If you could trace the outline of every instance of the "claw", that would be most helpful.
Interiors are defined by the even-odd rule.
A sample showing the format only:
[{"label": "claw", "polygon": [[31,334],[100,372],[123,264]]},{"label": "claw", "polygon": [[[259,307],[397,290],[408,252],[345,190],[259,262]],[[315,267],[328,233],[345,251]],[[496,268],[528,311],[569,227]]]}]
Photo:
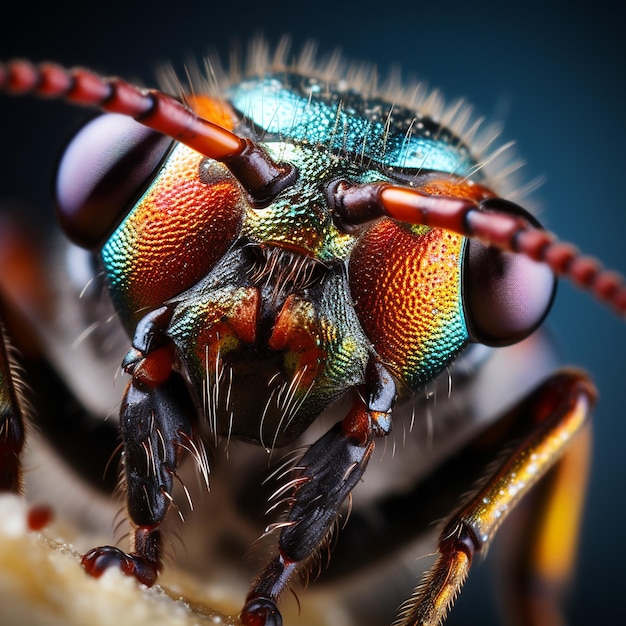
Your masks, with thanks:
[{"label": "claw", "polygon": [[240,615],[240,621],[245,626],[282,626],[282,617],[274,601],[268,598],[262,597],[256,597],[247,601]]},{"label": "claw", "polygon": [[93,577],[98,578],[108,569],[112,567],[119,567],[125,575],[134,577],[141,583],[150,587],[156,582],[158,572],[158,568],[157,564],[145,558],[135,554],[127,554],[117,548],[110,546],[103,546],[89,551],[82,558],[81,563],[86,572]]}]

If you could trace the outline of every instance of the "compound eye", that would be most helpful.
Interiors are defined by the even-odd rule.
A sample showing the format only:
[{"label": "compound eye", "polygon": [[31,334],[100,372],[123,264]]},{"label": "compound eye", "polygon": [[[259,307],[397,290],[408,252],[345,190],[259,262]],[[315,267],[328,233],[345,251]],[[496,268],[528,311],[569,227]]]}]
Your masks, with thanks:
[{"label": "compound eye", "polygon": [[[549,267],[520,254],[508,253],[484,245],[476,240],[469,240],[465,257],[463,277],[463,301],[467,326],[472,341],[496,347],[514,344],[529,336],[541,323],[550,309],[556,290],[556,277]],[[505,208],[509,212],[521,215],[534,225],[539,227],[537,220],[518,206],[498,199],[498,210]]]},{"label": "compound eye", "polygon": [[70,239],[80,246],[91,249],[100,247],[125,216],[129,209],[151,181],[152,177],[172,143],[172,139],[143,126],[127,116],[115,114],[106,114],[96,118],[83,127],[70,142],[59,164],[56,183],[56,208],[60,224]]}]

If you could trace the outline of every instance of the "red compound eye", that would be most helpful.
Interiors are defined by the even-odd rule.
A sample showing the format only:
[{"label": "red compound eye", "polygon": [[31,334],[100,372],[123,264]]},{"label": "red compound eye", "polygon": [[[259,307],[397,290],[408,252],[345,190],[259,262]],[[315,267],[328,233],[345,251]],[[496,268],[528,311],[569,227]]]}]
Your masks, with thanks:
[{"label": "red compound eye", "polygon": [[[556,276],[546,264],[536,262],[524,255],[504,252],[494,247],[487,247],[477,240],[468,240],[463,277],[463,297],[466,320],[471,340],[491,346],[504,346],[514,344],[531,334],[541,323],[550,309],[556,290]],[[518,206],[501,199],[492,199],[483,203],[487,209],[492,208],[500,212],[507,212],[524,217],[534,225],[540,226],[536,219]]]},{"label": "red compound eye", "polygon": [[142,125],[125,115],[106,114],[96,118],[81,129],[69,144],[59,164],[56,185],[57,213],[62,227],[70,238],[79,245],[91,249],[99,247],[123,218],[129,208],[150,182],[153,174],[160,164],[173,140]]}]

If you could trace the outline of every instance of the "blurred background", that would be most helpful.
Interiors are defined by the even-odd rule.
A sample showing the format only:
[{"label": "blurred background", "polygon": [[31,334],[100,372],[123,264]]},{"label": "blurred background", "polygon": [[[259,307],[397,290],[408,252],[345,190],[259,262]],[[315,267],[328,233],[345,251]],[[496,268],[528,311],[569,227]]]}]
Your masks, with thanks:
[{"label": "blurred background", "polygon": [[[168,61],[180,70],[187,59],[217,49],[225,60],[234,43],[244,49],[249,39],[260,32],[274,45],[283,33],[291,34],[296,52],[305,40],[316,39],[323,54],[340,48],[348,59],[374,62],[382,73],[398,65],[406,77],[416,77],[438,87],[450,99],[465,97],[480,114],[504,123],[503,141],[516,139],[518,153],[527,161],[523,180],[546,179],[534,196],[541,206],[544,225],[610,266],[626,273],[626,203],[622,192],[626,162],[626,123],[624,119],[626,72],[626,27],[618,4],[602,0],[593,3],[497,2],[375,2],[344,3],[320,1],[308,3],[263,0],[220,3],[184,0],[141,2],[131,0],[83,3],[58,1],[54,3],[5,2],[0,23],[0,58],[21,56],[36,60],[50,59],[67,65],[81,65],[153,86],[155,68]],[[626,459],[622,361],[626,352],[626,327],[616,316],[570,285],[562,282],[549,322],[566,361],[591,371],[601,393],[596,413],[593,467],[576,578],[568,610],[573,625],[615,623],[623,621],[623,596],[626,543],[621,536],[625,515]],[[58,153],[84,113],[60,103],[0,99],[0,198],[19,198],[40,207],[48,215],[52,173]],[[448,623],[498,623],[490,596],[489,560],[474,571]]]}]

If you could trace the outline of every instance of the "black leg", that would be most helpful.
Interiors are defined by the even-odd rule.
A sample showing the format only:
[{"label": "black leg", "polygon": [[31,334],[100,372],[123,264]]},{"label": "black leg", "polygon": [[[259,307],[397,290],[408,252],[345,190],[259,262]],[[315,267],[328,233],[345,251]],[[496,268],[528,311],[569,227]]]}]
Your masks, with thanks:
[{"label": "black leg", "polygon": [[278,554],[266,567],[256,581],[248,595],[240,619],[247,626],[280,626],[282,619],[276,605],[278,597],[286,587],[293,573],[305,565],[327,538],[344,502],[361,478],[374,448],[374,439],[379,429],[367,408],[361,401],[357,401],[349,414],[343,421],[338,423],[310,447],[298,464],[298,474],[292,482],[291,507],[286,519],[280,525],[281,529],[278,544]]},{"label": "black leg", "polygon": [[195,411],[183,380],[172,368],[174,349],[160,329],[169,319],[168,311],[164,308],[151,313],[139,324],[132,348],[125,359],[124,367],[132,376],[122,403],[120,419],[123,450],[124,478],[129,516],[135,527],[130,554],[108,545],[87,552],[82,561],[83,567],[93,576],[99,576],[110,566],[119,565],[126,574],[133,576],[146,585],[153,585],[162,564],[160,526],[173,500],[173,482],[182,451],[189,448]]},{"label": "black leg", "polygon": [[16,493],[21,492],[21,473],[20,458],[24,441],[24,417],[21,399],[16,388],[15,374],[12,370],[9,354],[8,343],[3,325],[0,318],[0,491],[8,491]]},{"label": "black leg", "polygon": [[365,374],[365,388],[361,389],[365,402],[359,397],[346,417],[312,445],[298,463],[298,474],[287,487],[291,487],[290,509],[284,522],[279,524],[278,554],[266,567],[253,585],[240,616],[244,626],[281,626],[282,618],[276,604],[278,598],[295,572],[304,567],[329,536],[342,506],[362,476],[373,451],[375,438],[388,435],[391,430],[391,411],[397,395],[394,379],[384,365],[372,359],[368,364]]},{"label": "black leg", "polygon": [[150,387],[134,380],[129,384],[122,407],[121,416],[121,428],[123,444],[124,479],[127,492],[127,504],[129,516],[135,527],[134,539],[130,554],[126,554],[116,548],[109,546],[97,548],[87,553],[82,560],[83,566],[91,575],[98,576],[107,568],[118,564],[126,574],[135,576],[141,583],[153,585],[162,562],[161,551],[161,539],[159,527],[165,516],[172,501],[173,482],[181,451],[187,447],[192,435],[190,417],[194,412],[182,379],[173,373],[168,380],[157,387]]}]

